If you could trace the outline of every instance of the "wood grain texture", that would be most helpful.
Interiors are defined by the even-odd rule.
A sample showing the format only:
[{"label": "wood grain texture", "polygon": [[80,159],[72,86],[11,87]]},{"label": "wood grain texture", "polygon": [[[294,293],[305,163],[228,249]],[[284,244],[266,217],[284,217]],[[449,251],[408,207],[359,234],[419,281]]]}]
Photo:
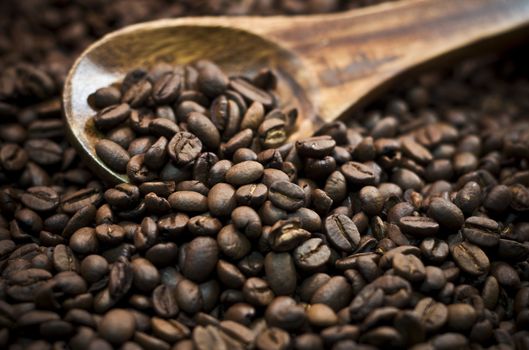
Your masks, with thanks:
[{"label": "wood grain texture", "polygon": [[330,121],[343,116],[373,97],[405,73],[422,66],[452,57],[484,41],[505,43],[511,33],[524,34],[529,24],[529,0],[403,0],[338,14],[294,17],[211,17],[168,19],[134,25],[109,34],[88,48],[75,63],[66,80],[63,98],[63,108],[72,142],[97,174],[112,182],[127,181],[126,177],[113,173],[94,155],[94,141],[98,136],[87,121],[94,113],[86,102],[88,95],[97,89],[121,79],[127,71],[136,67],[149,66],[161,61],[173,64],[184,64],[203,58],[211,59],[217,62],[230,74],[252,74],[266,66],[274,67],[280,74],[279,92],[284,103],[300,107],[301,117],[294,138],[310,134],[323,121]]}]

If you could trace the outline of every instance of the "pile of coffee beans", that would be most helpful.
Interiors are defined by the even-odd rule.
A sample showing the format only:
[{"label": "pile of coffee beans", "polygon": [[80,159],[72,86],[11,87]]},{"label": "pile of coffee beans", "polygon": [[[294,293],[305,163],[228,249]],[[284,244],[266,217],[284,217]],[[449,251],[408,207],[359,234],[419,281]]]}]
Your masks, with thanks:
[{"label": "pile of coffee beans", "polygon": [[[130,181],[137,184],[155,180],[170,180],[176,183],[192,178],[210,186],[221,181],[232,164],[227,160],[252,161],[241,169],[232,169],[232,175],[226,174],[236,183],[251,182],[260,178],[264,167],[257,161],[256,151],[280,146],[286,141],[288,132],[294,127],[298,111],[293,108],[284,111],[278,108],[278,98],[272,93],[278,80],[273,71],[265,69],[252,80],[241,77],[229,77],[213,62],[202,60],[193,66],[177,67],[158,65],[149,72],[143,69],[136,69],[128,73],[119,87],[111,86],[98,89],[87,99],[99,112],[89,121],[103,136],[95,146],[96,155],[111,169],[120,174],[127,174]],[[246,180],[242,179],[246,168],[255,169],[256,173]],[[210,170],[215,166],[216,179],[208,179]],[[260,156],[273,156],[273,151]],[[226,161],[216,165],[222,158]]]},{"label": "pile of coffee beans", "polygon": [[[34,22],[11,15],[8,30],[30,38],[14,48],[0,41],[0,144],[0,347],[10,349],[317,349],[529,349],[529,123],[529,74],[523,49],[497,61],[490,56],[463,62],[448,71],[433,72],[403,83],[350,120],[325,125],[311,138],[290,142],[287,138],[295,112],[277,109],[278,97],[273,94],[273,72],[265,70],[255,79],[227,78],[226,89],[213,91],[198,84],[201,70],[216,70],[210,61],[182,68],[160,66],[151,71],[136,70],[121,84],[95,92],[89,101],[100,111],[117,104],[112,114],[98,113],[96,117],[103,126],[101,135],[124,149],[131,160],[143,153],[143,162],[129,183],[111,187],[94,177],[65,139],[59,99],[65,66],[48,64],[54,56],[72,59],[80,38],[87,42],[99,34],[94,28],[112,29],[125,23],[151,18],[138,2],[56,1],[45,12],[36,0],[18,2],[21,13],[36,13]],[[177,133],[192,134],[201,145],[197,155],[179,163],[172,159],[169,147],[163,162],[150,168],[144,159],[162,136],[169,143]],[[182,79],[170,101],[155,102],[154,85],[173,86],[183,71],[197,79]],[[122,14],[101,22],[89,14],[103,6]],[[284,125],[266,141],[258,131],[269,120]],[[273,102],[267,103],[245,94],[250,85]],[[201,128],[212,123],[219,136],[217,144]],[[132,106],[142,90],[150,84],[151,92],[142,103]],[[234,137],[247,129],[245,143],[229,147]],[[113,124],[126,104],[130,110],[126,121]],[[70,47],[65,44],[68,32],[75,37]],[[149,5],[163,10],[161,2],[149,1]],[[138,153],[128,154],[133,142]],[[260,118],[248,124],[250,114]]]}]

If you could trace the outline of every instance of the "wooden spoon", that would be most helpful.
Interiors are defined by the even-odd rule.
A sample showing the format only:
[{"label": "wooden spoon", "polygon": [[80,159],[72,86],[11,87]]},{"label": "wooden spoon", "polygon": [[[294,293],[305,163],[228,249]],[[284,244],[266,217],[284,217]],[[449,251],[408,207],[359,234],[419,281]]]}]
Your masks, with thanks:
[{"label": "wooden spoon", "polygon": [[95,155],[94,145],[98,135],[89,121],[95,113],[87,103],[87,97],[98,88],[107,86],[123,78],[127,71],[137,67],[150,67],[157,63],[184,64],[203,58],[215,61],[230,74],[253,74],[265,67],[275,68],[279,75],[279,93],[283,103],[296,106],[300,109],[297,137],[310,135],[319,125],[343,116],[374,96],[403,74],[429,63],[435,63],[475,48],[480,45],[503,44],[523,36],[529,25],[529,0],[404,0],[336,14],[292,17],[211,17],[168,19],[132,25],[107,35],[86,49],[72,67],[66,80],[63,96],[63,107],[71,142],[96,174],[113,183],[127,181],[127,177],[112,171]]}]

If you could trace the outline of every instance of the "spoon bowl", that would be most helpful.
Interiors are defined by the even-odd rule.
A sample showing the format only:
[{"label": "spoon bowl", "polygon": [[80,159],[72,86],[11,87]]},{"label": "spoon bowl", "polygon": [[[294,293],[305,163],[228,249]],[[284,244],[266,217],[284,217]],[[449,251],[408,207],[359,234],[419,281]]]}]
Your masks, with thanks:
[{"label": "spoon bowl", "polygon": [[111,170],[97,157],[94,146],[100,136],[90,121],[95,112],[88,104],[88,96],[99,88],[107,86],[121,80],[128,71],[139,67],[150,68],[161,61],[175,66],[203,59],[213,60],[230,75],[253,75],[265,66],[274,69],[278,77],[278,92],[283,106],[298,107],[299,115],[293,139],[311,135],[323,122],[329,122],[346,115],[374,97],[405,74],[426,66],[449,60],[472,51],[481,45],[499,47],[515,43],[526,36],[529,25],[529,0],[404,0],[336,14],[292,17],[209,17],[170,19],[132,25],[107,35],[84,51],[68,73],[63,92],[63,109],[70,141],[93,171],[101,178],[113,183],[126,182],[128,178]]},{"label": "spoon bowl", "polygon": [[317,88],[311,85],[310,71],[303,68],[303,64],[295,54],[259,36],[239,29],[205,25],[175,25],[174,20],[169,26],[166,20],[150,22],[148,29],[143,25],[131,26],[107,36],[90,47],[75,63],[69,74],[65,87],[64,109],[70,140],[80,153],[89,156],[84,159],[99,176],[112,182],[127,182],[126,175],[116,173],[95,155],[95,144],[102,135],[95,128],[92,118],[95,112],[89,104],[88,97],[96,90],[122,80],[127,72],[137,67],[150,68],[161,62],[173,65],[183,65],[202,59],[208,59],[216,62],[227,73],[232,76],[242,75],[247,76],[255,75],[263,67],[273,68],[278,78],[277,92],[281,97],[282,107],[289,106],[297,108],[303,118],[298,118],[297,131],[290,137],[297,138],[309,135],[315,125],[321,124],[321,120],[317,119],[314,108],[309,102],[307,93]]}]

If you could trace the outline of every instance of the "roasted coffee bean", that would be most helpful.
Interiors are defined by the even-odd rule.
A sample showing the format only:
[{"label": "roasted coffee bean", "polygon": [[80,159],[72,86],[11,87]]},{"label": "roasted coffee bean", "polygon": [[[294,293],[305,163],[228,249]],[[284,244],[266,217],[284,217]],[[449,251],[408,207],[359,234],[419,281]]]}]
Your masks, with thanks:
[{"label": "roasted coffee bean", "polygon": [[327,217],[324,224],[324,228],[328,239],[339,249],[348,252],[352,252],[358,245],[360,241],[360,235],[356,226],[348,217],[342,214],[336,215],[334,214]]},{"label": "roasted coffee bean", "polygon": [[103,162],[113,170],[120,173],[125,173],[127,169],[127,164],[130,159],[128,152],[122,147],[118,144],[109,140],[103,139],[97,142],[95,149],[97,154]]},{"label": "roasted coffee bean", "polygon": [[481,217],[470,217],[466,220],[462,231],[465,238],[472,243],[482,247],[492,247],[496,246],[499,242],[500,237],[499,232],[499,227],[498,223],[493,220]]},{"label": "roasted coffee bean", "polygon": [[234,260],[238,260],[245,256],[250,252],[251,248],[251,244],[249,240],[241,233],[237,230],[233,224],[231,224],[222,228],[217,237],[217,243],[219,248],[222,253]]},{"label": "roasted coffee bean", "polygon": [[169,202],[173,209],[180,211],[189,212],[204,212],[208,210],[208,202],[207,197],[197,192],[189,191],[179,191],[175,192],[168,197]]},{"label": "roasted coffee bean", "polygon": [[344,164],[340,169],[342,173],[349,182],[354,185],[374,185],[376,182],[376,176],[372,168],[367,165],[363,163],[353,162],[351,161]]},{"label": "roasted coffee bean", "polygon": [[353,294],[351,286],[343,276],[334,276],[321,285],[315,290],[310,298],[310,304],[322,303],[330,307],[335,311],[337,311],[348,305],[351,301]]},{"label": "roasted coffee bean", "polygon": [[128,292],[132,285],[133,279],[133,273],[131,265],[129,261],[125,258],[121,258],[113,264],[110,270],[108,285],[109,295],[110,293],[111,298],[118,299],[124,296]]},{"label": "roasted coffee bean", "polygon": [[462,270],[471,275],[479,276],[487,273],[490,267],[490,263],[489,259],[485,253],[477,246],[471,243],[467,242],[462,242],[454,245],[450,247],[451,254],[454,260]]},{"label": "roasted coffee bean", "polygon": [[335,140],[334,140],[329,136],[317,136],[311,138],[303,139],[296,142],[296,148],[299,155],[307,157],[317,158],[321,158],[331,154],[336,144]]},{"label": "roasted coffee bean", "polygon": [[215,126],[211,120],[202,114],[195,112],[193,112],[188,115],[187,121],[188,129],[200,139],[206,148],[214,150],[218,148],[220,144],[220,135],[218,130]]},{"label": "roasted coffee bean", "polygon": [[434,198],[430,204],[428,211],[428,215],[440,224],[441,226],[451,230],[456,230],[460,229],[464,222],[464,216],[462,212],[456,205],[449,201],[441,198]]},{"label": "roasted coffee bean", "polygon": [[420,319],[424,327],[427,332],[434,332],[440,329],[445,325],[448,320],[448,311],[447,307],[443,304],[435,301],[434,299],[428,297],[420,300],[415,307],[414,311]]},{"label": "roasted coffee bean", "polygon": [[420,259],[413,255],[396,254],[392,260],[393,264],[393,268],[396,274],[406,279],[411,282],[417,282],[422,280],[425,278],[426,274],[425,268],[423,264]]},{"label": "roasted coffee bean", "polygon": [[258,207],[263,204],[266,200],[268,195],[268,189],[266,185],[260,184],[251,184],[247,185],[244,185],[238,188],[235,195],[238,205],[246,205],[254,208]]},{"label": "roasted coffee bean", "polygon": [[370,216],[379,214],[383,210],[384,200],[380,192],[376,187],[372,186],[366,186],[361,189],[359,193],[359,197],[361,205],[363,212]]},{"label": "roasted coffee bean", "polygon": [[100,109],[119,103],[121,96],[120,90],[114,87],[110,86],[109,87],[105,87],[97,89],[91,96],[90,94],[89,100],[91,99],[93,103],[94,107]]},{"label": "roasted coffee bean", "polygon": [[305,311],[302,306],[296,304],[295,300],[286,296],[278,296],[268,306],[265,313],[265,317],[267,324],[273,327],[277,327],[288,330],[296,330],[302,326],[306,319]]},{"label": "roasted coffee bean", "polygon": [[166,318],[172,317],[176,316],[179,310],[174,288],[171,287],[164,284],[161,284],[155,288],[152,294],[152,302],[154,311],[160,316]]},{"label": "roasted coffee bean", "polygon": [[203,306],[204,301],[198,285],[187,279],[185,279],[177,284],[175,293],[177,302],[180,309],[186,312],[193,314],[199,311]]},{"label": "roasted coffee bean", "polygon": [[19,171],[23,169],[26,165],[28,161],[28,153],[24,149],[19,146],[15,144],[5,143],[0,149],[0,160],[2,167],[8,171]]},{"label": "roasted coffee bean", "polygon": [[302,189],[297,185],[293,183],[286,181],[274,181],[269,188],[269,192],[268,196],[274,205],[282,209],[290,211],[294,211],[302,207],[304,203],[305,195]]},{"label": "roasted coffee bean", "polygon": [[197,237],[187,244],[184,247],[180,255],[181,266],[182,273],[188,278],[197,282],[204,282],[214,269],[218,261],[219,249],[216,242],[213,238],[205,237]]},{"label": "roasted coffee bean", "polygon": [[123,103],[121,104],[114,104],[107,107],[99,111],[94,117],[94,123],[97,129],[104,131],[112,128],[125,121],[129,117],[131,110],[128,104]]},{"label": "roasted coffee bean", "polygon": [[101,336],[113,344],[122,344],[133,336],[136,327],[134,317],[132,313],[123,309],[113,309],[105,314],[100,323],[98,330]]},{"label": "roasted coffee bean", "polygon": [[210,188],[207,198],[207,203],[209,210],[212,215],[220,217],[225,216],[229,216],[237,206],[237,202],[235,194],[235,189],[232,185],[225,183],[219,183]]},{"label": "roasted coffee bean", "polygon": [[270,245],[273,250],[278,252],[289,251],[297,247],[302,242],[306,240],[311,236],[309,232],[301,228],[301,222],[297,219],[289,219],[287,220],[281,220],[277,222],[271,227],[268,239]]},{"label": "roasted coffee bean", "polygon": [[81,261],[80,269],[80,273],[86,281],[93,283],[98,281],[105,276],[109,272],[109,267],[108,263],[104,258],[99,255],[89,255]]},{"label": "roasted coffee bean", "polygon": [[53,210],[59,205],[59,196],[53,188],[41,186],[27,188],[27,192],[21,195],[20,200],[25,206],[33,210],[41,212],[45,212]]},{"label": "roasted coffee bean", "polygon": [[160,104],[169,104],[175,101],[178,97],[181,88],[182,78],[179,74],[175,73],[168,73],[161,76],[154,84],[152,90],[152,97],[155,103]]},{"label": "roasted coffee bean", "polygon": [[165,164],[167,156],[167,150],[166,152],[167,143],[167,139],[162,136],[154,143],[150,147],[145,153],[144,158],[144,164],[150,169],[156,170],[161,168]]},{"label": "roasted coffee bean", "polygon": [[177,132],[169,142],[168,146],[168,153],[171,159],[179,165],[187,165],[198,157],[202,149],[202,144],[200,140],[194,135],[188,132],[182,131],[184,132]]},{"label": "roasted coffee bean", "polygon": [[290,295],[295,291],[296,285],[296,271],[293,259],[289,253],[277,253],[271,252],[266,255],[264,262],[265,273],[267,278],[268,283],[275,295]]},{"label": "roasted coffee bean", "polygon": [[208,216],[195,216],[188,221],[187,227],[189,231],[193,234],[197,236],[215,236],[222,227],[221,221],[215,218]]},{"label": "roasted coffee bean", "polygon": [[99,243],[94,229],[89,227],[78,229],[70,238],[69,244],[72,250],[77,253],[83,255],[89,254],[98,252]]},{"label": "roasted coffee bean", "polygon": [[249,184],[256,181],[260,179],[263,174],[264,169],[262,165],[255,161],[246,161],[233,165],[226,173],[226,181],[231,184],[239,186]]},{"label": "roasted coffee bean", "polygon": [[300,245],[294,250],[293,254],[296,265],[303,269],[308,270],[316,270],[326,265],[329,261],[331,257],[331,251],[329,247],[319,238],[313,238],[306,241]]},{"label": "roasted coffee bean", "polygon": [[446,242],[432,237],[428,237],[423,240],[420,245],[420,249],[423,256],[428,260],[434,263],[440,263],[444,261],[448,257],[449,253],[449,246]]},{"label": "roasted coffee bean", "polygon": [[252,277],[247,279],[243,287],[243,294],[246,301],[251,304],[257,306],[265,306],[271,303],[274,298],[274,294],[266,281],[260,278]]},{"label": "roasted coffee bean", "polygon": [[404,216],[399,220],[398,224],[403,233],[408,234],[412,236],[423,237],[434,236],[439,229],[439,224],[435,221],[429,218],[425,217],[408,216]]},{"label": "roasted coffee bean", "polygon": [[231,217],[232,221],[236,228],[242,232],[248,237],[252,239],[258,238],[261,234],[262,230],[262,224],[261,219],[255,210],[250,207],[246,206],[241,206],[234,209],[231,213]]}]

